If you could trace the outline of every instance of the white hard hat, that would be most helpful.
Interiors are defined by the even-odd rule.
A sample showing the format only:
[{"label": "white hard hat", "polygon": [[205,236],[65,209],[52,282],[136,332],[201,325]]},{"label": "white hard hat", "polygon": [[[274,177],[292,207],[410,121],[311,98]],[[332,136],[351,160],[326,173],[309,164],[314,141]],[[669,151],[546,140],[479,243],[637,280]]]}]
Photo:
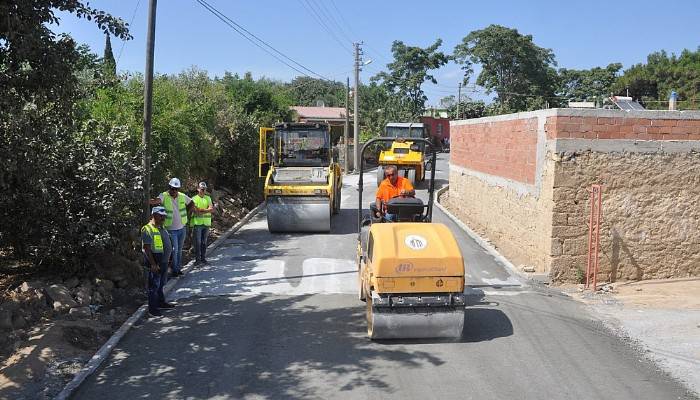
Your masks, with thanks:
[{"label": "white hard hat", "polygon": [[181,183],[179,179],[177,178],[172,178],[169,182],[169,186],[173,188],[179,188],[181,187]]}]

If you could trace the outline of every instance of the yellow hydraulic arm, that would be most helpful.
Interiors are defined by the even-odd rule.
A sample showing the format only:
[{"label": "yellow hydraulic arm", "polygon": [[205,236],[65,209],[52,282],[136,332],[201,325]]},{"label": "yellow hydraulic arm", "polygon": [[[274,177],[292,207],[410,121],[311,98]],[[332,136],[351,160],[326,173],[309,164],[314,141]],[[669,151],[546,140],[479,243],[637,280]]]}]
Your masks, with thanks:
[{"label": "yellow hydraulic arm", "polygon": [[267,127],[260,127],[259,132],[259,177],[266,177],[272,161],[268,159],[267,144],[267,138],[268,134],[274,133],[275,129]]}]

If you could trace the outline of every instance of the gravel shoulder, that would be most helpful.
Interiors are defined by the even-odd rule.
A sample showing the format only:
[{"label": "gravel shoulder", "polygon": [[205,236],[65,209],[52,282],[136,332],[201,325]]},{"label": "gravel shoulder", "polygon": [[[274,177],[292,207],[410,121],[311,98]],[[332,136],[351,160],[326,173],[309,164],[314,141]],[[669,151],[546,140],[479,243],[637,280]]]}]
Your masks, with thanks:
[{"label": "gravel shoulder", "polygon": [[605,290],[596,293],[582,292],[571,287],[565,289],[576,299],[585,303],[591,311],[600,316],[606,324],[621,336],[636,342],[647,358],[651,359],[666,372],[682,382],[697,395],[700,394],[700,279],[678,279],[676,280],[658,280],[618,283],[604,286]]}]

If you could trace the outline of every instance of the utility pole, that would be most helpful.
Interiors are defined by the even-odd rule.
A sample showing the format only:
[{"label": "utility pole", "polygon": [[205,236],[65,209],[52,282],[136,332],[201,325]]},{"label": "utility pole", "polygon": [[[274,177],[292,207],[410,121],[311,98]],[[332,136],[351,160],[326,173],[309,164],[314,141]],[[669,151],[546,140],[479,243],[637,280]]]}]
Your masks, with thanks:
[{"label": "utility pole", "polygon": [[458,96],[456,113],[457,115],[456,119],[459,120],[460,118],[460,112],[461,94],[461,89],[462,85],[461,81],[458,85]]},{"label": "utility pole", "polygon": [[144,95],[144,126],[142,138],[143,148],[143,161],[142,165],[144,174],[143,182],[144,192],[144,219],[148,219],[150,214],[150,172],[151,174],[150,148],[152,121],[152,103],[153,81],[154,59],[156,12],[157,0],[149,0],[149,15],[147,37]]},{"label": "utility pole", "polygon": [[349,147],[349,109],[350,109],[349,105],[350,97],[349,93],[350,89],[350,78],[347,76],[346,93],[345,112],[344,139],[344,170],[345,174],[349,173],[348,167]]},{"label": "utility pole", "polygon": [[361,57],[362,53],[360,48],[361,42],[357,43],[353,43],[354,49],[354,74],[355,78],[354,87],[354,109],[353,107],[354,115],[353,138],[354,152],[354,171],[359,173],[360,163],[359,129],[359,73],[361,69]]}]

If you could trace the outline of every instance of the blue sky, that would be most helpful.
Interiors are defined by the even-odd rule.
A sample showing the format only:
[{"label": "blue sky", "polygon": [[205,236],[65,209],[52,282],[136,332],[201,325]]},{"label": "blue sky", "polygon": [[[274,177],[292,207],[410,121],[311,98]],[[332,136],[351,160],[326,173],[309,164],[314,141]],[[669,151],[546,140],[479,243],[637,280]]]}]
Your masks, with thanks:
[{"label": "blue sky", "polygon": [[[207,0],[218,10],[299,63],[324,76],[341,81],[352,74],[351,40],[364,41],[365,57],[374,60],[360,75],[365,82],[391,60],[390,47],[393,40],[401,40],[409,45],[428,46],[440,37],[443,41],[442,51],[449,54],[470,31],[498,24],[518,29],[521,33],[533,35],[536,45],[553,49],[560,68],[588,68],[619,61],[626,67],[645,60],[648,53],[662,49],[677,53],[686,48],[695,50],[700,44],[700,2],[693,0],[548,1],[423,1],[263,0],[251,1]],[[158,5],[155,59],[155,70],[161,73],[176,73],[195,65],[213,75],[222,75],[224,71],[242,73],[250,70],[255,78],[264,77],[287,81],[299,74],[248,42],[211,14],[194,0],[159,0]],[[148,6],[148,0],[91,0],[90,5],[131,22],[132,40],[124,43],[113,39],[113,47],[120,71],[143,71],[145,60],[145,40]],[[61,25],[54,30],[69,33],[80,43],[86,43],[101,56],[105,38],[93,23],[60,13]],[[449,64],[434,72],[439,85],[425,84],[424,89],[429,97],[429,104],[437,104],[440,98],[455,93],[461,74],[458,66]],[[328,31],[317,20],[314,11],[327,22]],[[474,98],[484,98],[483,94],[462,92]]]}]

